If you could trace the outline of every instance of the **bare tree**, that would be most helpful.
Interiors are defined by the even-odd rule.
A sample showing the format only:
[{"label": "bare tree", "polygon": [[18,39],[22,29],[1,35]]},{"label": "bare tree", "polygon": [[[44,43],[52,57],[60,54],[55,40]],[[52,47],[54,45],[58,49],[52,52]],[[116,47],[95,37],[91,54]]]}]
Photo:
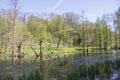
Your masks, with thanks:
[{"label": "bare tree", "polygon": [[105,31],[104,38],[105,36],[104,47],[106,53],[108,50],[108,23],[107,25],[108,21],[108,14],[104,15],[103,14],[103,18],[105,30],[104,33]]},{"label": "bare tree", "polygon": [[82,24],[82,28],[83,32],[82,33],[83,45],[82,44],[83,50],[83,54],[85,54],[85,31],[84,18],[84,11],[82,11],[81,20]]},{"label": "bare tree", "polygon": [[13,27],[12,30],[13,34],[12,32],[13,37],[12,35],[13,42],[12,45],[12,56],[15,56],[15,30],[16,22],[15,24],[17,15],[18,9],[18,0],[12,0],[12,11],[13,13],[12,24]]},{"label": "bare tree", "polygon": [[[18,56],[19,58],[23,57],[22,46],[23,42],[25,42],[26,38],[27,35],[25,34],[26,30],[21,30],[23,31],[18,33],[21,33],[21,39],[19,36],[20,40],[19,38],[17,45],[18,51]],[[23,14],[21,17],[23,25],[24,26],[26,26],[26,14]],[[23,29],[25,28],[20,27]]]},{"label": "bare tree", "polygon": [[118,49],[117,40],[117,31],[116,20],[114,15],[112,15],[113,24],[114,32],[115,37],[114,35],[115,44],[114,47],[116,51]]}]

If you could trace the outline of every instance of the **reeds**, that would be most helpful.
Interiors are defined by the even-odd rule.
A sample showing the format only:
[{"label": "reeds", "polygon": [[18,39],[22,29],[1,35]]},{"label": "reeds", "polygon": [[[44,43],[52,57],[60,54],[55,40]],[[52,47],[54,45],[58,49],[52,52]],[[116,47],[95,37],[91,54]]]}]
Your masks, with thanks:
[{"label": "reeds", "polygon": [[39,70],[36,70],[27,74],[23,74],[19,76],[17,76],[17,79],[14,79],[14,76],[11,74],[7,75],[3,80],[43,80],[42,76],[41,75]]},{"label": "reeds", "polygon": [[78,79],[82,80],[84,78],[86,80],[95,80],[95,77],[100,77],[98,78],[105,79],[105,78],[109,79],[113,72],[116,70],[120,69],[120,59],[113,62],[114,61],[106,61],[102,63],[97,63],[93,65],[81,65],[78,67],[74,69],[70,72],[69,72],[67,76],[67,80],[80,80]]}]

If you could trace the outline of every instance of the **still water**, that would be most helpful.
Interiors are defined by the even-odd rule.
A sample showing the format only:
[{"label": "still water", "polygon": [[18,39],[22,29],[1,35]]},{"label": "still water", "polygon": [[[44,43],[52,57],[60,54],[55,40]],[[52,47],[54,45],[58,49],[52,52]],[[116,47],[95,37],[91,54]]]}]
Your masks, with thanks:
[{"label": "still water", "polygon": [[[77,66],[83,65],[83,64],[87,66],[88,65],[94,64],[97,63],[101,63],[108,60],[112,61],[116,61],[115,60],[120,58],[120,56],[118,53],[117,55],[111,54],[106,54],[108,55],[102,54],[91,54],[83,55],[80,53],[76,53],[76,55],[65,56],[60,58],[59,60],[57,59],[52,59],[52,58],[46,61],[43,61],[42,66],[39,60],[41,59],[38,58],[37,60],[36,57],[32,56],[28,57],[30,58],[25,57],[23,58],[11,57],[7,55],[0,55],[0,80],[3,80],[6,75],[11,74],[14,76],[14,80],[17,80],[17,77],[23,74],[27,74],[37,69],[38,70],[40,71],[40,75],[45,79],[43,80],[66,80],[67,78],[67,73],[68,73],[74,69],[72,68],[75,68]],[[109,80],[117,80],[115,79],[119,77],[119,71],[113,71],[115,72],[111,73],[111,78],[110,76]],[[99,77],[95,76],[95,80],[102,80]],[[80,78],[80,80],[85,80],[81,78]],[[62,65],[60,63],[61,61]]]}]

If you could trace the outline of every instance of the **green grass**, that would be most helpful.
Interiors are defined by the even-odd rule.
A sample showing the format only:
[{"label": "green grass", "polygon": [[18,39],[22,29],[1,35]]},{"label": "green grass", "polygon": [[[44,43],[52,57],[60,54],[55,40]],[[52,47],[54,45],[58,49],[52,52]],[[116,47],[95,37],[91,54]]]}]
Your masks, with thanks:
[{"label": "green grass", "polygon": [[28,73],[30,74],[23,74],[17,78],[19,78],[19,80],[43,80],[42,76],[40,75],[40,71],[38,70],[33,70],[35,71]]},{"label": "green grass", "polygon": [[[2,76],[3,77],[2,80],[38,80],[43,80],[43,78],[40,74],[40,71],[39,70],[35,70],[29,73],[26,73],[16,76],[16,79],[15,79],[13,75],[11,74],[4,75],[4,77]],[[0,77],[0,79],[1,79],[1,78]]]},{"label": "green grass", "polygon": [[[58,47],[60,48],[52,47],[43,47],[43,55],[45,58],[48,57],[55,57],[59,55],[60,56],[66,56],[73,55],[77,53],[78,54],[79,53],[80,54],[81,52],[82,54],[84,49],[81,47],[70,47],[72,48],[66,47]],[[24,55],[25,59],[29,60],[30,59],[34,57],[36,57],[36,56],[30,47],[31,46],[25,45],[23,46],[22,47],[22,51]],[[98,53],[100,52],[98,47],[97,52],[96,51],[96,47],[89,47],[88,49],[90,53],[95,53],[93,52]],[[32,46],[37,53],[39,54],[40,50],[39,52],[39,46]],[[7,53],[10,57],[11,55],[12,54],[8,52],[8,51],[7,49]],[[15,50],[15,51],[17,51],[17,47]],[[16,52],[16,55],[18,55],[18,53]],[[102,52],[104,52],[103,49]],[[87,49],[86,47],[85,49]]]},{"label": "green grass", "polygon": [[[43,47],[43,53],[44,57],[53,57],[59,55],[60,56],[64,56],[65,55],[66,56],[73,55],[77,53],[82,53],[84,49],[81,47],[70,47],[72,48],[66,47],[58,47],[60,48],[52,47]],[[24,57],[25,55],[28,59],[31,55],[31,57],[36,55],[34,53],[32,50],[29,46],[23,46],[23,50],[22,50],[24,53]],[[97,51],[97,52],[96,51],[96,49],[94,46],[93,48],[89,47],[88,49],[90,53],[94,52],[92,53],[96,52],[96,53],[99,53],[99,47]],[[39,46],[32,46],[37,53],[39,54]],[[101,51],[104,52],[104,50]],[[86,49],[86,48],[85,47],[85,49]],[[92,51],[92,50],[93,50],[94,51]],[[28,55],[29,55],[29,56],[28,57]]]},{"label": "green grass", "polygon": [[[63,55],[68,55],[73,54],[78,51],[74,48],[70,48],[64,47],[65,48],[61,47],[59,48],[49,47],[45,47],[44,46],[43,51],[44,56],[48,56],[52,55],[50,56]],[[35,56],[34,52],[32,50],[29,46],[24,46],[23,49],[24,55],[26,56],[30,54],[30,55]],[[32,46],[37,53],[39,53],[39,45],[38,47],[36,46]]]},{"label": "green grass", "polygon": [[91,79],[89,80],[94,80],[96,75],[97,76],[100,78],[102,79],[100,80],[104,80],[105,77],[103,76],[106,75],[106,78],[109,79],[111,75],[114,71],[115,70],[119,70],[120,68],[120,59],[118,60],[114,61],[116,62],[110,61],[106,61],[102,63],[97,63],[93,65],[94,64],[90,65],[86,66],[87,65],[80,65],[79,67],[75,67],[71,72],[68,72],[67,79],[68,80],[78,80],[82,78],[83,76],[84,78],[88,77]]}]

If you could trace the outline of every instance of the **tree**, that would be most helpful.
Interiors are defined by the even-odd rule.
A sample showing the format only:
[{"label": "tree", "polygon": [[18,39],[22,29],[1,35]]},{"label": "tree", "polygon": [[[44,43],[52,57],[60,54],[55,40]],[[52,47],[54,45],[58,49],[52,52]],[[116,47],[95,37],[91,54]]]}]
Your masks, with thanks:
[{"label": "tree", "polygon": [[[31,15],[28,20],[27,25],[29,33],[30,31],[31,36],[30,40],[31,40],[36,43],[36,42],[39,43],[39,47],[40,51],[39,53],[41,61],[42,61],[43,56],[42,47],[43,42],[47,40],[49,37],[46,37],[50,35],[49,34],[47,31],[47,27],[46,22],[47,22],[44,18],[39,16],[40,17]],[[37,56],[38,56],[38,55],[37,54]]]},{"label": "tree", "polygon": [[118,40],[117,35],[117,29],[116,22],[116,18],[114,14],[110,15],[112,16],[113,25],[114,33],[114,49],[117,50],[118,48],[118,43],[117,45]]},{"label": "tree", "polygon": [[81,22],[82,26],[82,38],[83,46],[82,44],[83,50],[84,55],[85,53],[85,29],[84,18],[85,20],[84,16],[84,12],[83,10],[81,16],[81,20],[82,24]]},{"label": "tree", "polygon": [[12,49],[12,56],[16,55],[15,54],[15,31],[16,21],[18,10],[18,1],[20,0],[12,0],[12,8],[11,6],[12,14],[12,20],[11,18],[12,22],[12,27],[13,25],[12,32],[13,32],[12,35],[13,40]]},{"label": "tree", "polygon": [[[16,33],[15,38],[15,42],[17,45],[18,51],[17,49],[18,53],[18,57],[20,57],[20,58],[24,56],[22,50],[22,46],[23,44],[27,39],[29,35],[29,31],[28,33],[25,20],[20,20],[22,19],[18,18],[16,20],[16,24],[15,31],[16,29],[15,35]],[[25,18],[24,15],[23,17]]]},{"label": "tree", "polygon": [[[72,13],[65,13],[64,15],[63,13],[64,19],[64,21],[66,25],[67,29],[67,34],[66,32],[67,37],[67,41],[65,41],[69,44],[69,48],[70,47],[77,44],[75,43],[77,42],[81,43],[80,39],[81,40],[80,36],[80,32],[78,28],[79,26],[79,24],[80,16],[76,14]],[[80,46],[80,44],[76,45],[79,46]],[[78,29],[78,30],[77,31],[77,29]]]},{"label": "tree", "polygon": [[[117,32],[116,32],[117,33],[117,37],[118,37],[119,42],[118,42],[119,44],[118,47],[120,48],[120,6],[119,9],[116,11],[116,27],[117,27]],[[117,42],[116,42],[117,43]]]},{"label": "tree", "polygon": [[54,17],[52,20],[53,31],[53,35],[57,38],[58,38],[57,47],[58,48],[60,44],[60,43],[63,39],[66,33],[66,28],[67,30],[66,25],[62,17],[63,16],[57,15],[55,16]]},{"label": "tree", "polygon": [[[10,36],[9,35],[11,31],[11,27],[8,21],[9,21],[9,18],[10,16],[9,16],[9,11],[4,9],[2,9],[1,12],[0,12],[1,14],[0,14],[0,23],[1,25],[0,25],[0,45],[2,46],[0,47],[0,53],[6,53],[7,48],[10,42]],[[4,48],[4,49],[3,49]],[[4,51],[3,51],[4,50]]]}]

